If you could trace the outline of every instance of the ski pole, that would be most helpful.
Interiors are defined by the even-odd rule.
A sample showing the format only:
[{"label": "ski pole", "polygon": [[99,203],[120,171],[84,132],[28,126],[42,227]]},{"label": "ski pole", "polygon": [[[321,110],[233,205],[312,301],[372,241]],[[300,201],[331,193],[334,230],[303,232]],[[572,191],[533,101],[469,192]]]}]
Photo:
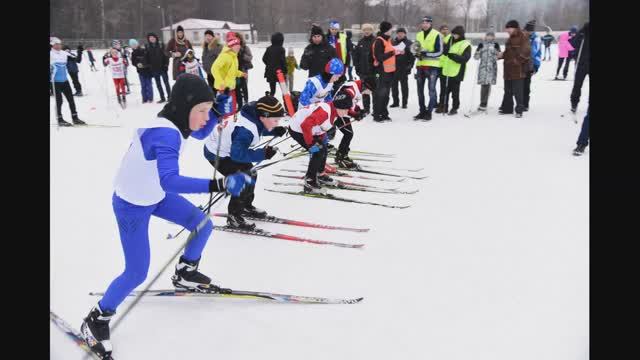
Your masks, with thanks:
[{"label": "ski pole", "polygon": [[258,166],[253,167],[251,170],[253,172],[257,172],[257,171],[278,163],[298,157],[299,157],[306,154],[302,152],[298,154],[294,154],[293,156],[287,157],[287,156],[296,151],[303,147],[302,146],[298,146],[298,147],[291,151],[283,154],[285,157],[279,160],[277,160],[273,162]]},{"label": "ski pole", "polygon": [[[213,180],[217,179],[216,178],[218,168],[219,164],[219,154],[221,146],[222,140],[222,134],[226,126],[219,129],[219,138],[216,153],[216,158],[214,163],[214,167]],[[210,205],[213,199],[213,193],[210,193],[209,203]],[[206,211],[207,215],[209,214],[210,207],[209,205]],[[216,131],[216,129],[213,130]]]}]

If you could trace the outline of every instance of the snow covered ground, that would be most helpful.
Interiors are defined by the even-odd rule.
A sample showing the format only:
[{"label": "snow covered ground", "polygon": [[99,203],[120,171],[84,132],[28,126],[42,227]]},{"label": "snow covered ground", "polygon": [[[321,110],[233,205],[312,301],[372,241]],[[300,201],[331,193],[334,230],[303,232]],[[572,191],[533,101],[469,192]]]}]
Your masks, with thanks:
[{"label": "snow covered ground", "polygon": [[[392,195],[345,191],[334,192],[352,198],[414,205],[407,210],[391,209],[271,193],[262,190],[280,179],[271,176],[283,168],[304,168],[302,159],[264,169],[259,175],[255,205],[277,216],[373,229],[363,234],[260,223],[267,230],[324,240],[367,244],[363,250],[321,246],[213,231],[199,268],[221,285],[233,288],[330,297],[364,297],[364,302],[353,305],[293,305],[234,299],[144,298],[112,335],[116,359],[332,359],[549,360],[588,359],[588,293],[589,149],[582,158],[571,156],[587,106],[589,80],[584,84],[577,125],[567,115],[572,82],[551,81],[556,69],[555,48],[553,61],[545,62],[533,80],[530,110],[520,119],[496,114],[502,95],[501,81],[492,91],[489,114],[470,118],[436,115],[430,123],[412,121],[418,110],[415,81],[410,81],[409,109],[390,109],[391,123],[376,124],[369,117],[356,125],[352,149],[397,154],[393,163],[376,163],[380,166],[423,167],[427,180],[407,180],[401,188],[421,190],[416,195]],[[130,67],[133,86],[126,111],[117,107],[112,81],[101,71],[92,73],[83,61],[80,74],[87,97],[76,98],[80,117],[88,123],[117,124],[121,128],[50,128],[51,252],[50,307],[76,328],[98,298],[87,295],[91,291],[103,291],[123,269],[123,257],[111,205],[112,181],[135,128],[154,117],[163,105],[141,104],[137,75]],[[187,237],[167,241],[166,234],[178,231],[181,227],[153,218],[149,231],[152,244],[151,278]],[[182,174],[211,178],[213,169],[202,155],[202,144],[190,138],[181,163]],[[51,359],[81,359],[82,352],[51,324]],[[249,89],[253,101],[269,89],[263,78],[262,49],[255,49]],[[462,85],[462,111],[468,109],[477,61],[471,60],[466,80]],[[170,288],[173,267],[163,275],[154,288]],[[307,72],[297,71],[294,85],[301,90]],[[187,196],[196,204],[206,203],[208,195]],[[477,107],[480,88],[476,84],[473,107]],[[71,120],[66,102],[62,109],[66,120]],[[52,125],[54,121],[54,99],[50,99]],[[131,302],[126,300],[118,313],[122,313]],[[353,180],[380,186],[386,183]],[[226,201],[215,209],[226,211]],[[214,224],[222,224],[224,219],[214,218]],[[298,59],[303,49],[295,48]]]}]

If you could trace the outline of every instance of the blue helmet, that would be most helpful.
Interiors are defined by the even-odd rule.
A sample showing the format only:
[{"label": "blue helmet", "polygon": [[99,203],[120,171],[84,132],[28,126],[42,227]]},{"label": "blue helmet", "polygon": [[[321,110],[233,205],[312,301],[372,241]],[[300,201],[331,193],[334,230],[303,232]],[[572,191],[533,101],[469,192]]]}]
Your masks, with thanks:
[{"label": "blue helmet", "polygon": [[325,66],[325,72],[334,75],[342,75],[344,72],[344,65],[340,59],[336,58],[332,58]]}]

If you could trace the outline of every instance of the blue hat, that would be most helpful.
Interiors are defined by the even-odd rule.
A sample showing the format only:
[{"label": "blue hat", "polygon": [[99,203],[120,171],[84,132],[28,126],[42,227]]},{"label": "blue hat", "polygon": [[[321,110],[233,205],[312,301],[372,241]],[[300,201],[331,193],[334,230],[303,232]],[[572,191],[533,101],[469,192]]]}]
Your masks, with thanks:
[{"label": "blue hat", "polygon": [[134,46],[138,46],[138,41],[135,39],[130,39],[128,43],[129,43],[129,46],[134,47]]},{"label": "blue hat", "polygon": [[344,72],[344,65],[341,60],[337,58],[333,58],[326,64],[325,68],[325,72],[334,75],[342,75]]},{"label": "blue hat", "polygon": [[330,24],[329,28],[332,29],[330,28],[336,29],[340,29],[340,25],[339,22],[338,22],[334,20],[335,21],[331,21]]},{"label": "blue hat", "polygon": [[577,33],[577,28],[576,26],[572,26],[570,29],[570,33]]}]

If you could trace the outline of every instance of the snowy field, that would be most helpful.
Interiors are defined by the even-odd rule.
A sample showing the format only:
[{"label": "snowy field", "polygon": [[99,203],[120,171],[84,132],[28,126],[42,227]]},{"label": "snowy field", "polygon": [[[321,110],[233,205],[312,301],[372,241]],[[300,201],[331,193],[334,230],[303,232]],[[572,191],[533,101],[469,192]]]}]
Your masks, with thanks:
[{"label": "snowy field", "polygon": [[[588,359],[588,292],[589,150],[581,157],[571,156],[587,106],[589,80],[585,82],[576,125],[567,114],[572,81],[552,81],[557,64],[555,45],[552,61],[545,61],[533,80],[530,110],[521,119],[496,113],[502,97],[502,66],[489,103],[489,114],[466,118],[461,114],[468,109],[478,62],[472,59],[462,89],[460,114],[452,117],[435,114],[429,123],[411,120],[418,110],[415,80],[410,80],[409,109],[390,109],[391,123],[375,123],[368,117],[356,125],[352,149],[396,154],[393,163],[374,163],[378,166],[422,168],[428,179],[399,182],[402,189],[420,189],[415,195],[395,195],[333,190],[335,194],[366,200],[413,205],[407,209],[391,209],[265,192],[276,181],[295,181],[271,176],[284,168],[303,168],[306,157],[270,167],[259,172],[255,205],[277,216],[322,223],[371,228],[370,233],[354,233],[258,223],[263,229],[322,240],[367,244],[363,250],[300,243],[213,231],[199,268],[217,283],[230,288],[330,297],[365,297],[363,302],[353,305],[298,305],[236,299],[144,298],[112,335],[115,359],[308,359],[561,360]],[[126,111],[117,106],[113,84],[98,64],[99,72],[90,72],[86,59],[81,65],[81,79],[87,96],[76,99],[79,116],[88,123],[123,125],[117,128],[50,128],[51,253],[50,308],[77,328],[98,298],[87,295],[91,291],[103,291],[123,269],[124,259],[111,206],[112,182],[135,128],[156,116],[162,104],[141,104],[139,81],[134,68],[128,68],[132,84]],[[149,280],[186,238],[165,239],[181,228],[154,217],[149,228],[152,255]],[[210,178],[213,170],[202,154],[202,143],[190,138],[181,161],[181,174]],[[84,353],[51,324],[51,359],[81,359]],[[265,49],[254,49],[254,69],[250,71],[250,100],[255,100],[268,90],[261,59]],[[171,288],[172,266],[153,288]],[[302,90],[307,72],[296,71],[295,90]],[[207,203],[209,195],[186,196],[196,204]],[[386,187],[391,184],[353,178],[357,182]],[[54,98],[50,98],[51,124],[55,122]],[[65,120],[72,120],[66,102],[62,108]],[[476,84],[473,107],[479,104],[479,88]],[[121,315],[132,301],[126,300],[118,311]],[[226,200],[214,210],[226,211]],[[214,224],[224,224],[224,218],[214,218]],[[303,48],[296,48],[296,56],[299,60]],[[286,151],[293,140],[281,144]],[[572,62],[569,79],[574,79]],[[100,60],[103,51],[93,54]]]}]

